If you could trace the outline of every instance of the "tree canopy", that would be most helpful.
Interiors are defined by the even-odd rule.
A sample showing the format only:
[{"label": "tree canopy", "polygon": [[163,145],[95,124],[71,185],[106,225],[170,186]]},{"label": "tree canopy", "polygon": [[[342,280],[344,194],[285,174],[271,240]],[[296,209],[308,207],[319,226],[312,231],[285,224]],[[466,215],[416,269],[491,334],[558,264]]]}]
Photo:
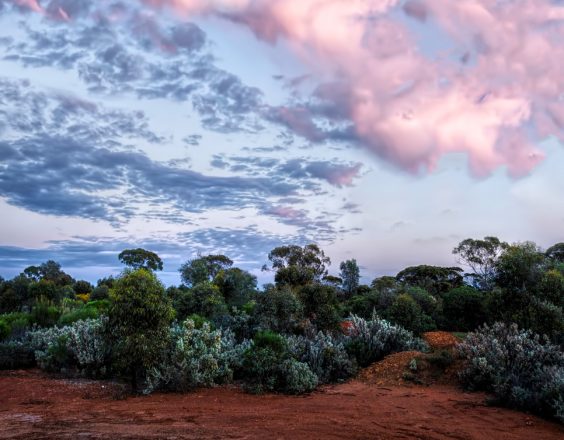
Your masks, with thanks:
[{"label": "tree canopy", "polygon": [[141,248],[135,249],[127,249],[121,252],[118,257],[121,263],[134,269],[145,269],[155,271],[163,269],[163,263],[159,256],[155,253]]},{"label": "tree canopy", "polygon": [[269,253],[268,258],[271,261],[272,269],[276,271],[275,278],[275,282],[280,285],[300,286],[315,282],[321,282],[323,278],[327,275],[327,266],[330,265],[330,260],[320,248],[315,244],[309,244],[303,247],[295,245],[277,247]]},{"label": "tree canopy", "polygon": [[496,262],[504,250],[508,247],[507,243],[501,241],[496,237],[488,236],[481,240],[471,239],[466,239],[461,242],[454,248],[453,253],[458,256],[459,262],[470,267],[473,272],[474,281],[477,286],[485,289],[491,288],[495,275]]}]

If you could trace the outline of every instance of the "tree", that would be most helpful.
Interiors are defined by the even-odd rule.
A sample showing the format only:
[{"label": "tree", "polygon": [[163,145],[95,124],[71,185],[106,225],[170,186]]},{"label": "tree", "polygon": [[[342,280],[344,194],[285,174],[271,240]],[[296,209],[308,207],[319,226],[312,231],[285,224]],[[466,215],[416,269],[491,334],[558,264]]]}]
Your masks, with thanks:
[{"label": "tree", "polygon": [[218,287],[210,282],[206,281],[196,285],[189,290],[192,295],[194,307],[193,313],[196,313],[207,318],[213,318],[226,313],[227,309],[224,299]]},{"label": "tree", "polygon": [[319,330],[336,330],[339,326],[340,320],[339,305],[336,290],[331,286],[315,283],[304,285],[298,292],[298,297],[303,305],[305,317],[309,319]]},{"label": "tree", "polygon": [[542,278],[543,274],[547,267],[547,260],[545,255],[535,243],[531,242],[523,242],[514,244],[505,248],[504,251],[498,259],[495,266],[496,274],[495,280],[498,285],[503,288],[515,292],[519,291],[526,292],[531,292],[536,290],[538,284]]},{"label": "tree", "polygon": [[[316,244],[309,244],[303,247],[294,245],[288,246],[281,246],[274,249],[269,253],[268,258],[271,261],[272,269],[276,271],[275,278],[276,285],[288,285],[294,287],[301,286],[315,282],[320,282],[327,274],[326,266],[330,264],[330,260]],[[265,265],[262,270],[267,270]]]},{"label": "tree", "polygon": [[75,294],[89,294],[92,292],[93,288],[91,284],[87,281],[83,280],[79,280],[74,283],[73,288]]},{"label": "tree", "polygon": [[74,283],[72,277],[61,270],[61,265],[53,260],[49,260],[38,266],[30,266],[24,269],[23,275],[29,279],[29,280],[37,282],[42,280],[54,283],[55,285],[60,286],[70,285]]},{"label": "tree", "polygon": [[444,326],[450,330],[467,331],[472,331],[487,321],[487,315],[485,307],[485,293],[469,286],[463,286],[452,290],[445,295],[443,302],[443,313],[445,321]]},{"label": "tree", "polygon": [[233,265],[233,261],[225,255],[208,255],[206,256],[199,256],[198,258],[188,261],[181,266],[179,270],[182,280],[189,288],[203,282],[210,282],[218,275],[220,271],[228,269]]},{"label": "tree", "polygon": [[221,270],[214,279],[213,282],[219,289],[225,300],[228,305],[240,307],[246,303],[256,294],[257,282],[257,277],[239,268],[228,268],[230,269]]},{"label": "tree", "polygon": [[137,391],[137,379],[158,362],[162,349],[166,346],[169,328],[174,312],[163,286],[154,273],[146,269],[139,269],[135,270],[127,269],[120,278],[116,279],[114,286],[110,293],[111,304],[108,313],[109,320],[108,327],[110,337],[114,340],[113,352],[114,364],[117,369],[128,374],[131,380],[133,390]]},{"label": "tree", "polygon": [[163,263],[159,256],[155,253],[141,248],[135,249],[126,249],[117,256],[121,263],[134,269],[145,269],[155,271],[163,269]]},{"label": "tree", "polygon": [[264,329],[268,329],[283,333],[291,333],[295,331],[303,317],[303,307],[293,291],[288,286],[276,287],[271,285],[266,289],[264,293],[258,295],[257,300],[257,304],[254,310],[254,313],[260,325]]},{"label": "tree", "polygon": [[443,267],[424,265],[409,267],[403,270],[396,275],[397,281],[405,285],[421,287],[433,295],[440,296],[452,289],[463,285],[462,269],[457,267]]},{"label": "tree", "polygon": [[359,285],[360,277],[360,273],[359,268],[355,259],[352,259],[341,262],[340,267],[340,276],[342,280],[342,289],[349,297],[356,293],[356,291]]},{"label": "tree", "polygon": [[508,246],[508,244],[500,241],[497,237],[486,237],[482,240],[468,239],[464,240],[453,250],[453,254],[458,255],[460,263],[464,264],[470,267],[473,272],[476,286],[484,290],[488,290],[492,288],[495,275],[495,269],[497,261],[502,253]]},{"label": "tree", "polygon": [[423,312],[421,308],[411,296],[407,294],[401,294],[396,299],[389,309],[387,314],[391,321],[417,334],[434,329],[435,328],[435,324],[431,318]]},{"label": "tree", "polygon": [[554,245],[547,249],[546,253],[545,253],[548,258],[555,260],[559,262],[564,262],[564,243],[558,243]]}]

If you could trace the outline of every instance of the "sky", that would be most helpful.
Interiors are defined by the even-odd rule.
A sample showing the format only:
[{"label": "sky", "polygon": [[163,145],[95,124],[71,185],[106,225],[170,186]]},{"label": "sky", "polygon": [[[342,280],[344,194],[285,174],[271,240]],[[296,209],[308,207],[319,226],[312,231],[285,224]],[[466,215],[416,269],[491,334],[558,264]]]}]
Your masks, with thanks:
[{"label": "sky", "polygon": [[463,239],[495,235],[508,242],[531,240],[544,248],[564,240],[564,74],[564,0],[0,0],[0,275],[8,279],[29,266],[54,258],[75,278],[93,281],[121,270],[117,256],[122,249],[141,247],[157,252],[165,263],[161,278],[167,285],[179,283],[178,266],[199,254],[222,253],[266,283],[272,275],[260,271],[270,250],[279,245],[318,243],[332,261],[330,272],[338,275],[340,261],[356,258],[364,282],[418,264],[455,265],[452,249]]}]

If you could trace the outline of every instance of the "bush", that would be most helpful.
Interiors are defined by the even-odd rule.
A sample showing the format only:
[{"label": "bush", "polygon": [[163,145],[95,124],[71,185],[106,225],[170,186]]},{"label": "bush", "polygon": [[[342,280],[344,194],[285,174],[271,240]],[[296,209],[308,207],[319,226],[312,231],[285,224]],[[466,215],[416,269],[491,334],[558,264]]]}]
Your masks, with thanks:
[{"label": "bush", "polygon": [[11,333],[11,326],[4,320],[0,320],[0,341],[1,341],[7,338]]},{"label": "bush", "polygon": [[311,337],[297,336],[292,336],[287,339],[289,350],[293,357],[302,362],[308,365],[311,370],[318,378],[320,383],[329,383],[339,381],[347,378],[355,374],[356,370],[355,362],[351,361],[343,343],[329,334],[319,332]]},{"label": "bush", "polygon": [[313,391],[316,387],[318,383],[318,378],[305,363],[299,362],[291,358],[284,361],[281,367],[283,383],[282,390],[288,394],[301,394]]},{"label": "bush", "polygon": [[0,315],[0,319],[8,325],[10,329],[10,334],[7,336],[11,339],[17,339],[23,337],[26,332],[31,325],[32,319],[31,315],[29,313],[17,312],[13,312],[8,314]]},{"label": "bush", "polygon": [[58,319],[58,324],[65,326],[65,325],[69,325],[77,321],[91,319],[95,319],[99,317],[99,313],[97,309],[85,306],[79,309],[64,314]]},{"label": "bush", "polygon": [[469,286],[464,286],[452,290],[445,295],[443,301],[443,307],[444,323],[445,327],[452,330],[454,329],[462,331],[472,331],[487,321],[487,316],[485,308],[485,298],[483,293]]},{"label": "bush", "polygon": [[219,383],[224,383],[232,381],[234,369],[240,368],[242,361],[242,352],[248,348],[248,343],[237,345],[232,333],[219,330],[212,330],[209,322],[204,322],[199,330],[192,319],[188,319],[180,325],[175,324],[171,327],[168,342],[168,347],[161,357],[161,362],[148,371],[144,393],[148,394],[157,389],[172,391],[185,391],[196,387],[209,386]]},{"label": "bush", "polygon": [[99,285],[93,289],[91,294],[90,295],[90,299],[91,301],[98,300],[103,300],[108,298],[109,296],[109,287],[105,285]]},{"label": "bush", "polygon": [[516,324],[496,323],[490,327],[486,325],[474,333],[470,333],[458,347],[461,355],[468,361],[466,367],[461,373],[461,379],[468,388],[475,390],[479,389],[493,392],[498,402],[502,404],[558,418],[564,423],[564,354],[558,346],[551,345],[548,339],[524,330],[519,330]]},{"label": "bush", "polygon": [[243,360],[243,373],[251,382],[250,390],[259,393],[265,391],[272,391],[281,387],[279,381],[279,369],[283,361],[288,358],[288,348],[285,339],[280,335],[268,330],[259,332],[254,337],[252,346],[244,353]]},{"label": "bush", "polygon": [[421,339],[414,337],[413,333],[399,326],[394,325],[385,320],[379,318],[375,315],[368,321],[364,319],[353,315],[350,319],[350,326],[345,341],[345,346],[349,355],[355,357],[359,366],[364,367],[372,363],[381,359],[387,355],[396,352],[414,350],[427,350],[427,345]]},{"label": "bush", "polygon": [[30,341],[22,340],[20,341],[12,341],[0,343],[0,370],[11,369],[17,369],[33,367],[35,363],[34,353],[29,344]]},{"label": "bush", "polygon": [[31,317],[31,321],[41,327],[50,327],[56,324],[61,314],[61,310],[55,306],[49,301],[41,299],[36,302],[36,305],[32,308]]},{"label": "bush", "polygon": [[424,313],[421,307],[411,295],[407,294],[400,294],[395,300],[391,306],[386,312],[386,316],[394,323],[399,325],[406,329],[418,334],[428,331],[434,330],[437,327],[431,317]]},{"label": "bush", "polygon": [[34,351],[35,358],[40,368],[50,371],[65,371],[69,369],[77,369],[79,373],[89,376],[95,376],[104,375],[107,369],[109,347],[104,336],[106,330],[107,318],[93,320],[77,321],[71,325],[60,328],[54,327],[46,329],[38,329],[29,333],[31,347]]},{"label": "bush", "polygon": [[166,295],[164,287],[153,272],[143,269],[132,271],[127,269],[120,278],[115,280],[111,295],[111,305],[108,312],[109,320],[108,327],[112,340],[113,361],[117,370],[129,376],[133,390],[137,392],[137,377],[144,377],[148,369],[152,368],[158,364],[163,350],[167,345],[167,337],[174,312]]},{"label": "bush", "polygon": [[256,316],[260,328],[265,329],[270,329],[279,332],[288,333],[292,333],[296,331],[300,322],[303,318],[303,307],[299,300],[288,286],[278,288],[274,287],[268,289],[263,293],[258,295],[256,307],[254,309],[254,316]]}]

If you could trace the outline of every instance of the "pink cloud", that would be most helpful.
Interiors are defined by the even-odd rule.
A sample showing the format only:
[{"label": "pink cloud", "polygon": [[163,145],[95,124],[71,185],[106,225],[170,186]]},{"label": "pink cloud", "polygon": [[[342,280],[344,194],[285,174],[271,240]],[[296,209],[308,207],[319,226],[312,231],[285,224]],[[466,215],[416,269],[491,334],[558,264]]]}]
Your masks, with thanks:
[{"label": "pink cloud", "polygon": [[[413,172],[432,170],[443,155],[453,152],[467,153],[472,173],[483,176],[504,165],[512,175],[521,175],[530,171],[544,156],[534,143],[549,135],[562,136],[564,111],[559,96],[564,90],[564,77],[561,72],[564,55],[564,8],[546,0],[525,0],[503,3],[486,0],[426,0],[410,1],[403,6],[406,14],[422,21],[431,17],[452,39],[455,48],[460,46],[460,58],[429,59],[421,53],[408,27],[387,13],[401,2],[394,0],[277,0],[260,1],[240,0],[195,1],[191,0],[147,0],[152,4],[168,5],[187,13],[214,13],[246,25],[260,38],[272,43],[283,37],[321,79],[333,74],[348,85],[348,115],[365,146],[379,156]],[[461,56],[476,52],[476,59],[468,65],[459,64]],[[535,122],[539,136],[533,139],[526,127]]]},{"label": "pink cloud", "polygon": [[[485,176],[503,165],[514,176],[526,174],[544,158],[536,143],[549,136],[564,138],[564,115],[562,61],[564,57],[564,7],[549,0],[519,0],[503,2],[488,0],[411,0],[407,2],[394,0],[140,0],[150,7],[168,7],[185,17],[213,14],[248,27],[257,37],[272,44],[283,38],[320,83],[338,81],[346,90],[333,97],[334,106],[343,108],[362,144],[378,156],[412,172],[431,171],[446,153],[466,153],[471,171],[478,176]],[[438,27],[449,37],[452,51],[432,57],[422,52],[416,36],[405,22],[411,18]],[[283,113],[286,123],[308,137],[316,131],[311,122],[292,119],[291,115]],[[30,0],[17,1],[37,10],[37,2]],[[405,20],[396,18],[399,11],[405,13]]]}]

